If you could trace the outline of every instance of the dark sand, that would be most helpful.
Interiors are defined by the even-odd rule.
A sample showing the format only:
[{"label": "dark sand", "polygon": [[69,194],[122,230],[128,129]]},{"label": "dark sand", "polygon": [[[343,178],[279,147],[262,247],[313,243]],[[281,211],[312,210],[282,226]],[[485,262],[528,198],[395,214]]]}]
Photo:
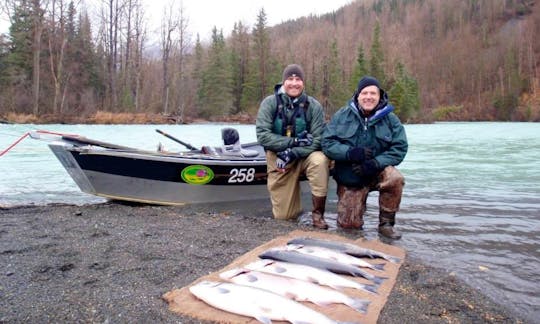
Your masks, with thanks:
[{"label": "dark sand", "polygon": [[[182,317],[170,311],[161,296],[170,290],[188,285],[198,278],[222,268],[238,257],[266,242],[297,229],[312,230],[309,226],[300,225],[296,222],[273,220],[268,201],[252,201],[239,204],[199,205],[176,207],[128,205],[115,203],[80,206],[65,205],[6,208],[0,210],[0,323],[200,323],[194,319]],[[379,323],[523,323],[518,317],[445,271],[433,268],[408,257],[400,270],[396,284],[379,318]],[[358,234],[337,232],[351,238],[358,238]]]}]

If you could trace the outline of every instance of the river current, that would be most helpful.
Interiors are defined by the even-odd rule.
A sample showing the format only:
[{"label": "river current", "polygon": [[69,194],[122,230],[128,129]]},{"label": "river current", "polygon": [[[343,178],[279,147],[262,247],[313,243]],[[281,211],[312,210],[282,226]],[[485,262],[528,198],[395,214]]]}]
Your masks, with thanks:
[{"label": "river current", "polygon": [[[401,209],[397,217],[397,225],[404,237],[395,244],[406,249],[408,254],[436,267],[447,269],[498,303],[508,308],[531,323],[537,322],[540,314],[540,123],[435,123],[437,124],[405,125],[409,142],[409,151],[403,163],[398,167],[406,179]],[[57,160],[44,142],[26,138],[0,158],[0,206],[60,203],[80,204],[101,203],[105,200],[81,192]],[[198,125],[27,125],[0,125],[0,151],[5,149],[28,131],[36,129],[78,134],[95,139],[123,145],[154,150],[160,141],[168,150],[185,150],[181,145],[158,134],[154,129],[160,129],[196,147],[221,144],[221,128],[231,126],[237,128],[242,142],[256,141],[255,127],[251,125],[202,124]],[[376,239],[377,211],[377,198],[375,194],[368,199],[365,238]],[[330,191],[328,205],[335,205],[336,195]]]}]

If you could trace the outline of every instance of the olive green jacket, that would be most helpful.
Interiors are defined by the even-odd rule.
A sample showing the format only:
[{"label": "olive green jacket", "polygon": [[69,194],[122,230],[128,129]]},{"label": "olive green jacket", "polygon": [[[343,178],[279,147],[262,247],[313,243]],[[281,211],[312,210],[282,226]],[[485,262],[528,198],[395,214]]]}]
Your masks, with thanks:
[{"label": "olive green jacket", "polygon": [[[258,142],[267,150],[278,152],[291,148],[294,154],[298,157],[302,158],[307,157],[310,153],[321,150],[321,138],[324,127],[324,112],[321,104],[314,98],[303,93],[301,96],[306,96],[309,104],[305,113],[308,132],[313,135],[314,139],[312,145],[301,147],[293,147],[295,133],[291,138],[278,133],[274,130],[274,124],[278,106],[275,94],[268,96],[261,102],[256,121],[256,133]],[[281,96],[285,111],[288,117],[290,117],[297,102],[285,94],[280,84],[275,87],[277,95]]]}]

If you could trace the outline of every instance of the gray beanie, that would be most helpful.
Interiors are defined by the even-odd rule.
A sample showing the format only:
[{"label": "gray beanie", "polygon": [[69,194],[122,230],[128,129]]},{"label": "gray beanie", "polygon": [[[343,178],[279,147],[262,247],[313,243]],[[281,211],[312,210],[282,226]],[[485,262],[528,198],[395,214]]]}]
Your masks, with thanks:
[{"label": "gray beanie", "polygon": [[303,82],[304,80],[304,72],[301,66],[297,64],[290,64],[285,68],[283,72],[282,79],[283,82],[287,79],[292,76],[296,76],[300,78]]}]

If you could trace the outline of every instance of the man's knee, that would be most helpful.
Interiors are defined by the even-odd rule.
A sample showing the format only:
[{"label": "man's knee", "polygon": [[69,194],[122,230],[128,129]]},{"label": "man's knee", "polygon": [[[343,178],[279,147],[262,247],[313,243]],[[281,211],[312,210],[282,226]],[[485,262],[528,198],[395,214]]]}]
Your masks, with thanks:
[{"label": "man's knee", "polygon": [[311,153],[308,157],[309,161],[309,163],[315,167],[321,168],[328,169],[329,165],[329,160],[326,156],[322,151],[316,151]]},{"label": "man's knee", "polygon": [[404,177],[395,167],[391,166],[387,166],[381,173],[381,180],[379,183],[379,189],[396,188],[401,188],[405,185],[405,181]]}]

